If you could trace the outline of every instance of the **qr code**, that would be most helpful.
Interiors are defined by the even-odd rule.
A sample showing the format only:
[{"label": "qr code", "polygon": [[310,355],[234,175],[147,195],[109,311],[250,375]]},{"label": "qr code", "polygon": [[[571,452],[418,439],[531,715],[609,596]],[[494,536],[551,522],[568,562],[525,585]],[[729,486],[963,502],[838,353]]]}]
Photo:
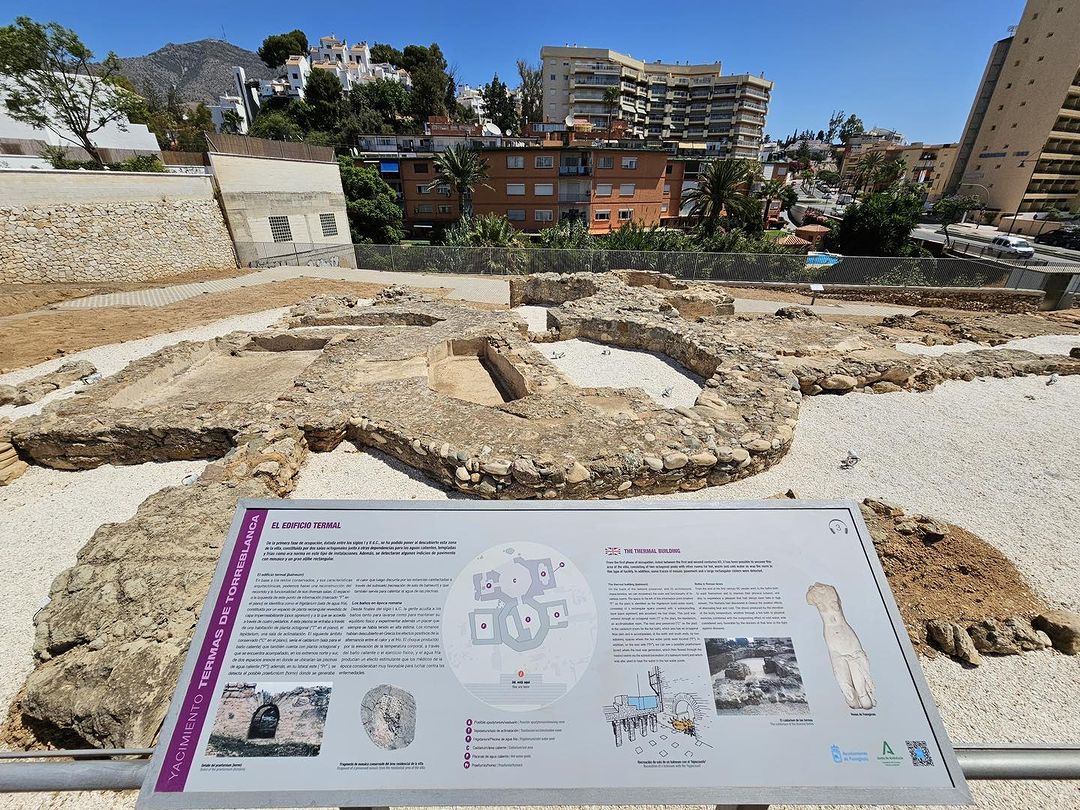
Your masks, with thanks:
[{"label": "qr code", "polygon": [[913,764],[914,766],[934,766],[934,762],[928,747],[926,741],[909,741],[905,741]]}]

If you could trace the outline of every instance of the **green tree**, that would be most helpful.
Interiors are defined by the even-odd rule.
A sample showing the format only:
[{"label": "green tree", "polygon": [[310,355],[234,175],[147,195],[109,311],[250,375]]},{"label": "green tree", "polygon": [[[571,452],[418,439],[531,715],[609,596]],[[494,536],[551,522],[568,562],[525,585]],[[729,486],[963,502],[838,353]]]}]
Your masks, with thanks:
[{"label": "green tree", "polygon": [[845,121],[843,110],[835,110],[830,117],[828,124],[828,128],[823,139],[831,143],[838,136]]},{"label": "green tree", "polygon": [[524,245],[525,241],[521,233],[505,217],[494,214],[488,214],[477,218],[464,217],[447,230],[444,239],[444,244],[451,246],[488,247],[516,247]]},{"label": "green tree", "polygon": [[386,43],[375,43],[370,48],[370,55],[372,63],[387,63],[395,67],[402,67],[402,63],[404,58],[401,51]]},{"label": "green tree", "polygon": [[397,132],[409,127],[410,96],[408,91],[398,82],[387,79],[380,79],[375,81],[354,85],[350,90],[347,97],[347,106],[351,114],[363,120],[366,133]]},{"label": "green tree", "polygon": [[491,81],[482,88],[482,96],[485,104],[487,118],[505,134],[518,129],[518,114],[515,102],[506,84],[500,80],[496,72]]},{"label": "green tree", "polygon": [[253,137],[284,141],[298,142],[303,140],[303,130],[291,117],[282,112],[270,110],[259,114],[249,128],[249,135]]},{"label": "green tree", "polygon": [[412,80],[412,114],[420,127],[430,116],[446,116],[448,111],[447,98],[453,99],[453,81],[448,72],[447,62],[437,42],[429,46],[407,45],[403,51],[400,67],[408,71]]},{"label": "green tree", "polygon": [[329,71],[315,68],[310,74],[305,85],[304,100],[310,108],[307,124],[310,129],[333,131],[339,127],[343,111],[343,91],[339,79]]},{"label": "green tree", "polygon": [[890,191],[871,193],[862,200],[848,207],[843,219],[826,238],[826,246],[846,255],[863,256],[918,256],[920,252],[910,238],[910,233],[917,224],[922,212],[922,195],[916,190],[899,185]]},{"label": "green tree", "polygon": [[812,161],[812,154],[808,143],[804,140],[800,142],[795,154],[795,159],[800,169],[809,169]]},{"label": "green tree", "polygon": [[617,86],[612,86],[605,89],[603,93],[602,102],[607,110],[608,124],[608,130],[610,134],[614,117],[620,103],[621,97],[621,89]]},{"label": "green tree", "polygon": [[111,51],[100,64],[93,65],[94,55],[82,42],[76,33],[54,22],[40,24],[25,16],[19,16],[13,25],[0,27],[0,91],[7,114],[16,121],[41,129],[47,129],[65,141],[82,146],[96,166],[104,166],[100,154],[92,139],[93,135],[111,123],[126,132],[125,114],[139,105],[139,97],[120,81],[120,61]]},{"label": "green tree", "polygon": [[205,103],[201,102],[192,109],[185,109],[181,116],[175,131],[174,141],[176,149],[180,151],[201,152],[206,152],[208,148],[206,134],[214,132],[215,128],[213,122],[212,115]]},{"label": "green tree", "polygon": [[308,52],[308,41],[305,33],[297,29],[286,33],[270,35],[265,38],[257,51],[258,56],[269,68],[274,69],[284,65],[288,57],[294,55],[306,56]]},{"label": "green tree", "polygon": [[874,186],[878,189],[891,186],[904,178],[907,171],[907,167],[905,161],[900,157],[895,157],[884,161],[874,176]]},{"label": "green tree", "polygon": [[975,196],[953,196],[938,199],[931,207],[931,212],[942,224],[946,247],[951,246],[951,238],[948,230],[949,226],[962,221],[965,215],[970,211],[982,208],[981,201]]},{"label": "green tree", "polygon": [[780,200],[784,209],[788,209],[797,202],[797,193],[793,187],[782,180],[773,179],[766,182],[758,193],[763,201],[763,226],[767,228],[770,207],[773,200]]},{"label": "green tree", "polygon": [[459,209],[464,219],[471,219],[473,211],[472,200],[474,190],[479,185],[484,184],[488,177],[488,165],[479,152],[463,144],[455,144],[437,156],[434,161],[436,178],[427,187],[432,190],[441,185],[447,185],[457,193],[459,201]]},{"label": "green tree", "polygon": [[749,161],[724,159],[707,163],[699,175],[698,184],[683,195],[683,201],[690,203],[690,215],[699,219],[702,232],[706,236],[710,236],[716,232],[723,217],[732,225],[760,222],[759,202],[750,196],[749,189],[756,173],[754,164]]},{"label": "green tree", "polygon": [[574,249],[579,250],[595,248],[596,244],[589,233],[588,224],[581,220],[562,219],[558,224],[540,231],[538,239],[540,247],[552,249]]},{"label": "green tree", "polygon": [[636,222],[625,222],[618,229],[610,231],[597,240],[603,248],[611,250],[644,251],[687,251],[693,249],[691,238],[686,234],[680,231],[652,226],[648,227]]},{"label": "green tree", "polygon": [[356,164],[351,158],[343,157],[338,160],[352,242],[357,243],[395,244],[403,237],[402,212],[393,189],[385,183],[375,168]]},{"label": "green tree", "polygon": [[516,64],[520,83],[519,88],[521,103],[521,123],[523,131],[528,124],[543,122],[542,79],[542,65],[531,66],[525,60],[519,59]]},{"label": "green tree", "polygon": [[820,169],[817,175],[819,180],[830,187],[834,187],[838,186],[841,180],[841,175],[836,171],[828,169]]},{"label": "green tree", "polygon": [[843,123],[839,128],[838,133],[840,139],[845,145],[853,136],[864,133],[864,126],[862,120],[857,116],[852,113]]},{"label": "green tree", "polygon": [[865,190],[873,187],[878,181],[879,173],[885,162],[884,152],[879,151],[872,151],[863,155],[856,163],[853,178],[856,190]]},{"label": "green tree", "polygon": [[223,112],[222,117],[222,121],[221,132],[229,134],[241,134],[241,129],[243,121],[239,113],[235,110],[230,109]]}]

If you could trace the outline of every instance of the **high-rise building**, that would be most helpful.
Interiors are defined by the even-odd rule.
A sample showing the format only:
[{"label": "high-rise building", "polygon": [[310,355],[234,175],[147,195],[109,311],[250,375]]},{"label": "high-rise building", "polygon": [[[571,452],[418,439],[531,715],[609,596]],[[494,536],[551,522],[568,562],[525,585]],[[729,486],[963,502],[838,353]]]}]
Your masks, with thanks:
[{"label": "high-rise building", "polygon": [[1075,207],[1080,201],[1080,3],[1075,0],[1028,0],[1020,21],[1010,36],[995,43],[967,121],[948,188],[949,192],[978,197],[989,211],[1002,215]]},{"label": "high-rise building", "polygon": [[[655,141],[702,142],[709,145],[709,152],[719,157],[740,157],[758,159],[773,83],[757,75],[723,75],[720,63],[691,65],[683,64],[646,63],[614,51],[594,48],[546,46],[542,48],[544,117],[548,121],[564,120],[567,116],[588,121],[596,129],[611,129],[612,121],[621,121],[626,130],[621,136]],[[609,102],[604,96],[609,87],[618,89],[618,98]]]}]

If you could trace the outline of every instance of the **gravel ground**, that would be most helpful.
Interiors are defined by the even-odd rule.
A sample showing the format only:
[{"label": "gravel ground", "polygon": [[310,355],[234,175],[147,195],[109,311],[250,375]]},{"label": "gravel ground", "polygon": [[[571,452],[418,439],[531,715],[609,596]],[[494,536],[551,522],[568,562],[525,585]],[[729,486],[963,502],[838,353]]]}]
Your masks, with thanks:
[{"label": "gravel ground", "polygon": [[[109,376],[121,370],[132,361],[179,342],[207,340],[236,331],[264,329],[286,313],[289,308],[277,308],[224,319],[199,327],[161,334],[138,340],[99,346],[0,375],[0,384],[16,384],[54,370],[70,359],[86,359],[93,363],[103,376]],[[0,406],[0,418],[7,417],[14,419],[36,414],[49,402],[72,396],[87,386],[78,382],[62,390],[52,393],[37,402],[24,406]]]},{"label": "gravel ground", "polygon": [[571,382],[580,387],[641,388],[656,402],[668,408],[677,405],[692,406],[702,391],[703,379],[663,355],[656,353],[622,349],[588,341],[575,339],[536,345],[563,373]]},{"label": "gravel ground", "polygon": [[1068,355],[1071,349],[1080,346],[1080,335],[1046,335],[1012,340],[998,346],[993,347],[971,342],[961,342],[950,345],[938,345],[930,346],[914,343],[899,343],[895,346],[899,351],[915,355],[939,356],[948,353],[964,353],[980,349],[1019,349],[1041,354],[1057,354]]}]

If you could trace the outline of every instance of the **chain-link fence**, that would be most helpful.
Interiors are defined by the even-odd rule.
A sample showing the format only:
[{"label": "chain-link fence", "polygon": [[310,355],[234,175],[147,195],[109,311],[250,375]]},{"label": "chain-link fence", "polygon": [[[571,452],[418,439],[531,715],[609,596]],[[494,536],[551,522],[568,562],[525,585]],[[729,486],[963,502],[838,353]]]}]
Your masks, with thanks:
[{"label": "chain-link fence", "polygon": [[237,248],[243,262],[249,266],[312,265],[351,267],[372,270],[418,273],[443,273],[461,275],[522,275],[544,272],[601,272],[620,269],[659,271],[685,280],[709,280],[736,283],[772,282],[784,283],[948,287],[1005,287],[1010,276],[1021,264],[992,259],[872,257],[836,257],[825,254],[751,254],[610,250],[569,250],[528,247],[503,248],[357,244],[353,245],[248,243]]}]

